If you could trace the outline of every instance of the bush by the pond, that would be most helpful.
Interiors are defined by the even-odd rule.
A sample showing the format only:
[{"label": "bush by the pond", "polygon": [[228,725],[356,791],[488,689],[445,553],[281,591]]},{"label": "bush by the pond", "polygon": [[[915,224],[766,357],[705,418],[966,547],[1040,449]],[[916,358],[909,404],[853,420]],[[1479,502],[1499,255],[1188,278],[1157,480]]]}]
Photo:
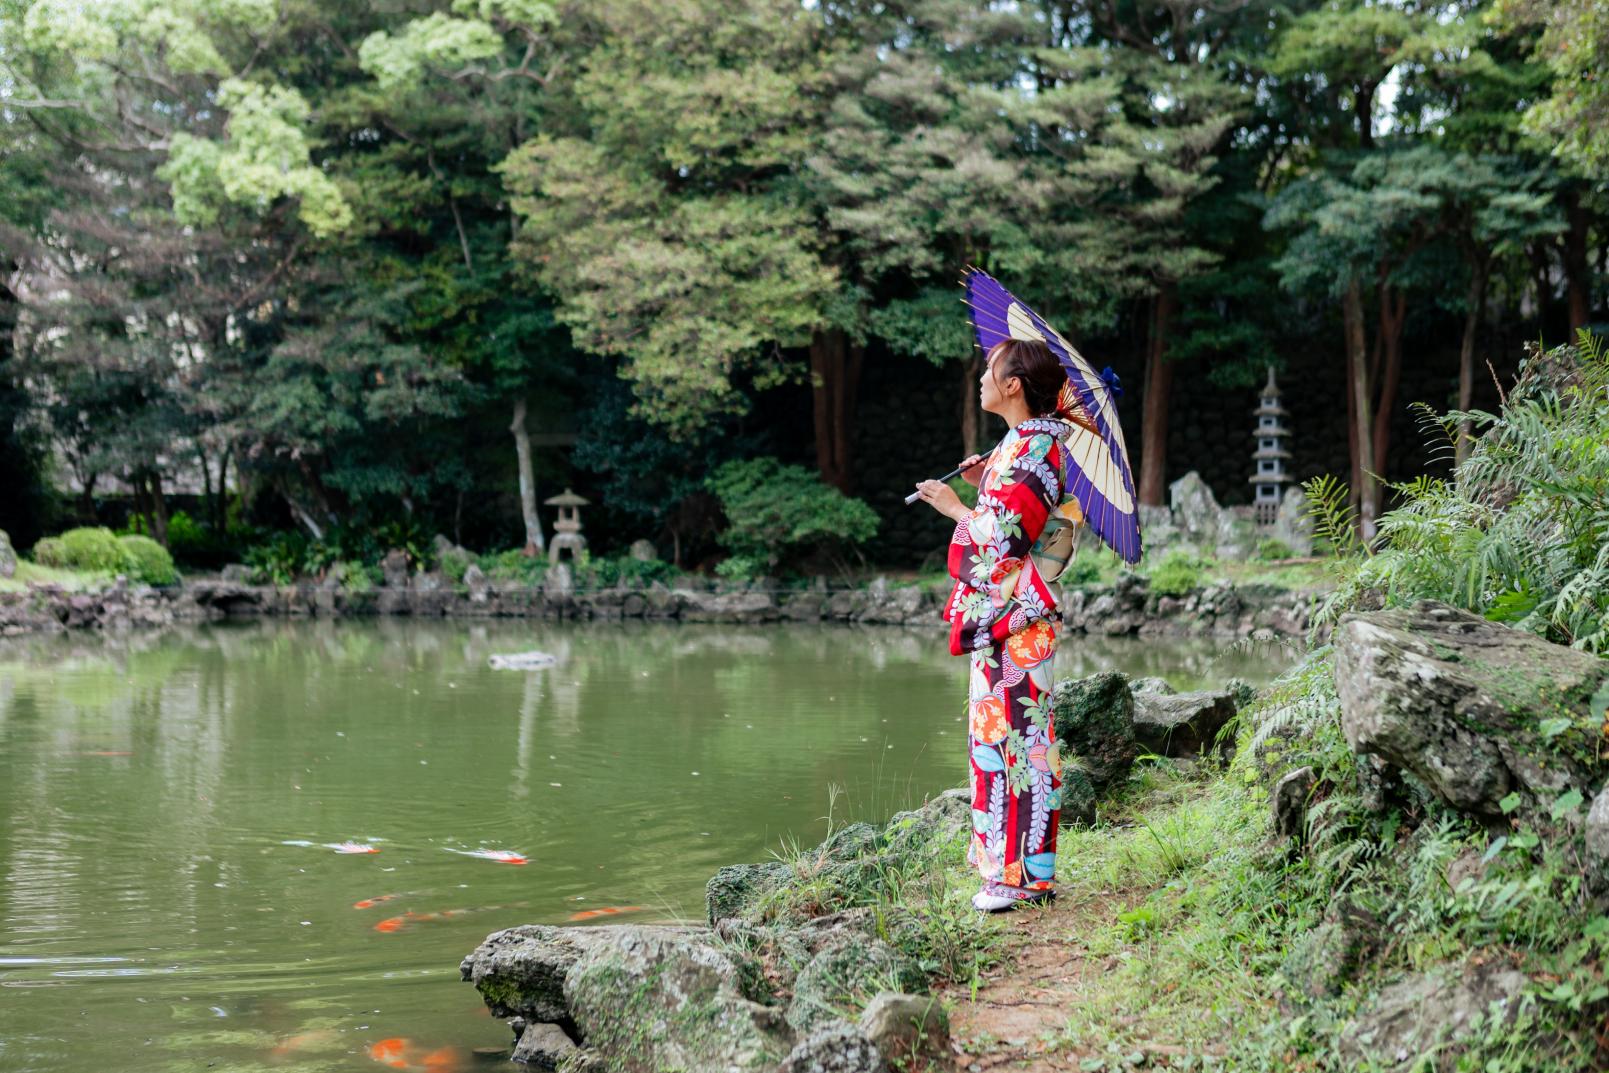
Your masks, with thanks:
[{"label": "bush by the pond", "polygon": [[46,537],[37,542],[33,550],[34,561],[44,566],[112,575],[123,574],[133,581],[156,585],[170,584],[178,579],[172,557],[166,549],[150,538],[135,534],[119,537],[105,527],[82,527],[70,530],[56,537]]},{"label": "bush by the pond", "polygon": [[179,580],[173,558],[167,549],[154,540],[145,536],[132,534],[116,538],[132,564],[131,579],[154,585],[169,585]]},{"label": "bush by the pond", "polygon": [[878,529],[878,516],[867,504],[823,483],[815,473],[802,467],[784,465],[772,456],[724,463],[709,480],[709,488],[720,499],[728,524],[718,539],[731,555],[749,561],[742,565],[751,572],[761,563],[767,570],[816,549],[842,562],[842,553],[872,538]]},{"label": "bush by the pond", "polygon": [[1157,564],[1149,570],[1150,590],[1165,595],[1183,595],[1200,586],[1206,572],[1214,566],[1213,561],[1183,550],[1176,549],[1167,552]]}]

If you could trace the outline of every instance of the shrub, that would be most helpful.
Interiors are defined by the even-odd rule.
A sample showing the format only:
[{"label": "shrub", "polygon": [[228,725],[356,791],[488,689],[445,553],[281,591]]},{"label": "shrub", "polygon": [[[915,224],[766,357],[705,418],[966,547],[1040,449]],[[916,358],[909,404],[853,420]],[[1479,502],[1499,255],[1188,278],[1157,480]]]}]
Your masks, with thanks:
[{"label": "shrub", "polygon": [[1183,595],[1201,586],[1203,573],[1212,567],[1213,561],[1186,551],[1175,549],[1167,553],[1149,573],[1151,591],[1166,595]]},{"label": "shrub", "polygon": [[541,583],[548,568],[548,559],[544,556],[526,556],[520,547],[480,556],[478,560],[482,570],[492,579],[510,581],[524,585],[533,586]]},{"label": "shrub", "polygon": [[32,552],[34,562],[40,565],[56,568],[65,568],[67,564],[65,547],[60,537],[46,537],[40,539],[35,545]]},{"label": "shrub", "polygon": [[1274,538],[1264,538],[1257,543],[1254,553],[1254,558],[1261,561],[1273,561],[1287,559],[1295,557],[1293,549],[1286,543]]},{"label": "shrub", "polygon": [[259,581],[267,581],[277,585],[287,585],[293,582],[302,569],[308,552],[308,542],[300,532],[282,532],[274,534],[268,540],[247,549],[243,557],[244,562],[252,568],[254,578]]},{"label": "shrub", "polygon": [[789,558],[817,549],[830,553],[834,545],[855,546],[871,538],[878,529],[878,517],[867,504],[822,483],[816,474],[802,467],[782,465],[776,458],[766,457],[724,463],[709,480],[708,487],[720,499],[728,524],[719,539],[731,555],[758,562],[766,570]]},{"label": "shrub", "polygon": [[1091,558],[1077,556],[1067,564],[1059,580],[1059,584],[1066,587],[1075,587],[1096,583],[1100,578],[1100,566]]},{"label": "shrub", "polygon": [[657,559],[646,561],[638,560],[628,556],[593,559],[590,564],[593,583],[601,587],[614,586],[622,580],[643,584],[655,581],[667,581],[678,573],[673,564]]},{"label": "shrub", "polygon": [[331,572],[339,584],[342,590],[348,593],[361,593],[371,591],[375,586],[375,581],[368,569],[363,563],[351,560],[336,562],[331,568]]},{"label": "shrub", "polygon": [[179,580],[172,556],[167,549],[149,537],[132,534],[116,538],[132,564],[132,568],[129,572],[131,579],[153,585],[169,585]]},{"label": "shrub", "polygon": [[135,560],[110,530],[102,527],[85,527],[70,530],[57,537],[41,539],[34,547],[34,556],[37,563],[52,567],[101,572],[136,574]]}]

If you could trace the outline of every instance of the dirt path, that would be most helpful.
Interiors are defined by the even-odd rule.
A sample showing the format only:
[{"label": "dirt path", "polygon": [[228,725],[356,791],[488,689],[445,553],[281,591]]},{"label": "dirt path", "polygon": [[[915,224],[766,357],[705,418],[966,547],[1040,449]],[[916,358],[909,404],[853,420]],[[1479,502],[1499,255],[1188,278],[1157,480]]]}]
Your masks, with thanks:
[{"label": "dirt path", "polygon": [[[1067,894],[1045,909],[1017,910],[1006,917],[1010,935],[1002,964],[984,974],[975,996],[967,986],[955,985],[940,992],[951,1009],[952,1048],[956,1069],[973,1073],[998,1070],[1019,1073],[1059,1073],[1084,1069],[1083,1061],[1097,1053],[1088,1039],[1075,1042],[1065,1035],[1071,1014],[1089,992],[1100,987],[1100,977],[1122,964],[1117,956],[1098,957],[1090,953],[1089,938],[1118,925],[1116,917],[1146,899],[1147,891],[1110,891],[1076,898]],[[1183,1050],[1160,1041],[1148,1041],[1137,1049],[1146,1055],[1146,1064],[1157,1065]]]}]

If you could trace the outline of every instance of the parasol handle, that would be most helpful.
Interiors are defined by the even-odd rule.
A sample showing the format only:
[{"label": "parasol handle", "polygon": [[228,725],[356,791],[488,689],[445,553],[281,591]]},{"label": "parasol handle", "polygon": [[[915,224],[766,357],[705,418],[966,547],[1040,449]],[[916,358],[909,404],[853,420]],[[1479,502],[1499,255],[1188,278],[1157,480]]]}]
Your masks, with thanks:
[{"label": "parasol handle", "polygon": [[[965,467],[958,467],[947,474],[937,479],[941,481],[946,482],[960,475]],[[904,500],[905,504],[909,505],[915,502],[920,496],[920,491],[909,494]]]}]

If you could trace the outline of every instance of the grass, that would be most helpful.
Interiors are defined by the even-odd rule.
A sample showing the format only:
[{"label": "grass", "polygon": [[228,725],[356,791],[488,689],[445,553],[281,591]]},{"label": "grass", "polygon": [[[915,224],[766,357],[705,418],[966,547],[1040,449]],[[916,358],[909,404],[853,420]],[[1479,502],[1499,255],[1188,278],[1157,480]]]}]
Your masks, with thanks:
[{"label": "grass", "polygon": [[0,579],[0,592],[25,592],[30,584],[56,584],[68,591],[78,592],[98,590],[107,586],[112,580],[111,575],[102,571],[84,571],[44,566],[19,558],[14,576],[8,579]]}]

